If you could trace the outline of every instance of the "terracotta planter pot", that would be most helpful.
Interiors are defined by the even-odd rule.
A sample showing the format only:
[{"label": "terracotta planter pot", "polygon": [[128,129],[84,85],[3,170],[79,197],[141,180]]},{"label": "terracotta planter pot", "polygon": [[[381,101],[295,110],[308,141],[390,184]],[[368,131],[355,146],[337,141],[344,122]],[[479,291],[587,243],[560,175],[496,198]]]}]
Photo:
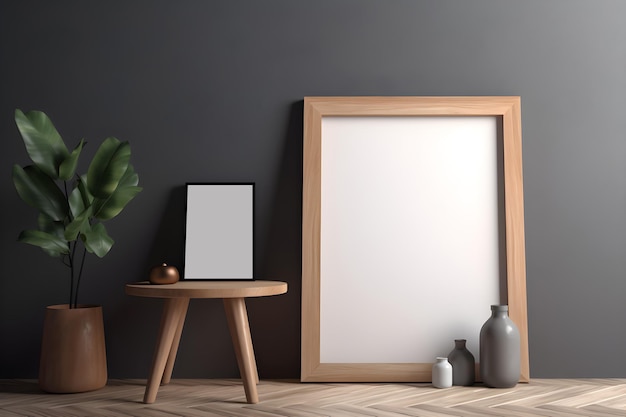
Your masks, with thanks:
[{"label": "terracotta planter pot", "polygon": [[107,379],[107,368],[102,307],[93,305],[79,305],[78,308],[69,309],[68,304],[47,306],[45,314],[39,376],[39,385],[42,390],[53,393],[75,393],[96,390],[106,385]]}]

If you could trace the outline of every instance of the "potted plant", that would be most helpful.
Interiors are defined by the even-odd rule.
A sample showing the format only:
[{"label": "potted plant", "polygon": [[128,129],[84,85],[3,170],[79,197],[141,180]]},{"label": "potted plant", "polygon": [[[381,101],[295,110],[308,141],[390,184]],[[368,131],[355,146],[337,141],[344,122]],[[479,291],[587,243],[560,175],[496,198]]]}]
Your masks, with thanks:
[{"label": "potted plant", "polygon": [[90,162],[86,173],[78,175],[79,158],[86,143],[83,138],[71,152],[47,115],[40,111],[21,112],[18,108],[15,112],[15,121],[32,163],[24,167],[14,164],[12,174],[13,182],[20,198],[38,211],[37,228],[21,231],[18,241],[40,247],[45,253],[62,261],[68,268],[69,284],[68,304],[48,306],[45,314],[39,377],[39,385],[45,391],[62,393],[88,391],[104,387],[107,377],[102,311],[101,306],[79,304],[79,292],[85,259],[88,253],[102,258],[109,252],[114,242],[102,222],[115,218],[142,189],[138,186],[138,176],[130,163],[131,152],[129,143],[110,137],[103,141]]}]

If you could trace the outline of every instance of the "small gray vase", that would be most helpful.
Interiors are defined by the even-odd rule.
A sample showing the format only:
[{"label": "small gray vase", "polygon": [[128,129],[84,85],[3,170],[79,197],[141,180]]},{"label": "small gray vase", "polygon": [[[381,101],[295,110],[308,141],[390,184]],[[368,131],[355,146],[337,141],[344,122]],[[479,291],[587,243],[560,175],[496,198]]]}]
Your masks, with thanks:
[{"label": "small gray vase", "polygon": [[455,339],[455,348],[448,354],[448,361],[452,364],[453,380],[453,385],[458,386],[470,386],[475,384],[475,359],[472,353],[466,348],[466,339]]},{"label": "small gray vase", "polygon": [[491,305],[491,316],[483,325],[480,332],[480,355],[479,363],[481,379],[486,386],[494,388],[507,388],[514,387],[519,380],[521,372],[520,361],[520,333],[514,322],[508,317],[508,305]]}]

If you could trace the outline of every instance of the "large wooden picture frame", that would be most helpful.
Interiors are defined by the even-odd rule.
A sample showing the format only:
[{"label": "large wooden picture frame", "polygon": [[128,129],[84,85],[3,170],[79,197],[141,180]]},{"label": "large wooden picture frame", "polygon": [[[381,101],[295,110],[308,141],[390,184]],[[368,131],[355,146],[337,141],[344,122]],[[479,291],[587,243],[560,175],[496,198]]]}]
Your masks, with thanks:
[{"label": "large wooden picture frame", "polygon": [[[520,98],[507,96],[485,97],[308,97],[304,98],[301,382],[430,382],[434,354],[444,356],[452,350],[455,338],[465,338],[476,347],[481,323],[490,317],[490,304],[509,304],[509,315],[519,328],[521,339],[521,383],[529,381]],[[492,177],[482,184],[473,169]],[[486,242],[486,249],[475,249],[474,239]],[[462,323],[465,317],[474,315],[473,323]],[[442,181],[432,188],[430,178]],[[485,209],[474,205],[487,201]],[[449,310],[455,312],[452,316],[440,313]],[[478,350],[473,351],[478,363]]]}]

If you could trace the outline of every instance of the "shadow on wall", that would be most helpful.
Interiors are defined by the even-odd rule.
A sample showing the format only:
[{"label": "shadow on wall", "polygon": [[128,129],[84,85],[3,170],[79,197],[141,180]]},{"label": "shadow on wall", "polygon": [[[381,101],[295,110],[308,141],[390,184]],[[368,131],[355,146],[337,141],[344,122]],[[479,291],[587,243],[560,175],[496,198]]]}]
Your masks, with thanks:
[{"label": "shadow on wall", "polygon": [[[259,374],[261,378],[299,378],[300,364],[301,250],[303,100],[290,104],[280,166],[274,187],[274,195],[268,207],[271,213],[263,218],[269,219],[264,236],[259,236],[262,250],[256,251],[263,256],[256,259],[255,272],[258,279],[285,281],[289,287],[288,294],[272,297],[251,298],[246,301]],[[184,329],[173,377],[193,378],[238,377],[236,362],[221,303],[218,299],[191,303]],[[162,311],[162,300],[126,297],[107,325],[107,343],[107,351],[109,374],[115,378],[146,378],[150,367]],[[182,276],[184,255],[186,190],[184,184],[172,189],[143,270],[147,271],[155,265],[164,262],[179,268]],[[193,343],[188,342],[193,337]]]},{"label": "shadow on wall", "polygon": [[300,368],[301,271],[302,225],[302,177],[303,99],[290,105],[289,118],[285,135],[280,169],[271,206],[271,214],[266,239],[263,243],[265,256],[261,260],[259,275],[263,279],[284,281],[288,283],[288,294],[267,298],[250,299],[248,303],[249,317],[259,372],[261,378],[299,378]]},{"label": "shadow on wall", "polygon": [[[124,296],[114,311],[110,312],[106,323],[105,336],[107,347],[107,359],[109,375],[113,378],[146,378],[150,368],[161,317],[162,305],[162,300]],[[185,186],[181,185],[172,189],[148,254],[141,269],[146,274],[138,280],[147,280],[150,269],[154,266],[164,262],[177,267],[183,264],[184,240]]]},{"label": "shadow on wall", "polygon": [[185,185],[180,185],[172,189],[158,229],[148,255],[148,258],[143,270],[148,272],[153,266],[164,263],[175,266],[180,270],[182,278],[182,270],[184,255],[185,221],[185,209],[186,189]]}]

